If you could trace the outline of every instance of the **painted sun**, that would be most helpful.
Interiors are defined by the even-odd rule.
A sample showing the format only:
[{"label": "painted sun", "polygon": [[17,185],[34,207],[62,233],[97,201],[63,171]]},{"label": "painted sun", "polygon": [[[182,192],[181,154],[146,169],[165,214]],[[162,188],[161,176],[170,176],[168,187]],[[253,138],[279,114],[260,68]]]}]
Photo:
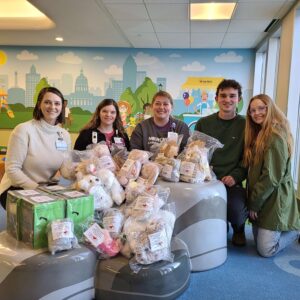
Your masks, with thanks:
[{"label": "painted sun", "polygon": [[7,57],[5,52],[1,50],[0,51],[0,66],[5,64],[7,60]]}]

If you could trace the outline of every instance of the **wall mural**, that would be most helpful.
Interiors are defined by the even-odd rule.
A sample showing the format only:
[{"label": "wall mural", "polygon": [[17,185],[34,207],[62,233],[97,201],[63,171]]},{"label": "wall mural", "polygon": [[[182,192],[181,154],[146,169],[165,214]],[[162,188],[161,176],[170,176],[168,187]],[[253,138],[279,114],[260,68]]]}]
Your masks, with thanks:
[{"label": "wall mural", "polygon": [[159,90],[166,90],[171,94],[174,100],[174,106],[173,115],[185,121],[192,128],[194,123],[201,117],[213,113],[218,109],[215,100],[215,88],[223,78],[232,78],[240,82],[243,88],[243,98],[239,106],[239,112],[244,113],[248,102],[252,95],[254,62],[254,51],[250,49],[187,49],[140,49],[118,48],[69,48],[47,47],[0,47],[0,128],[12,129],[19,123],[31,119],[33,108],[36,102],[39,91],[46,86],[54,86],[61,90],[67,100],[70,111],[69,117],[65,126],[72,132],[78,132],[90,118],[99,102],[106,98],[112,98],[118,101],[123,124],[130,132],[138,122],[144,118],[144,110],[145,104],[150,103],[154,94]]}]

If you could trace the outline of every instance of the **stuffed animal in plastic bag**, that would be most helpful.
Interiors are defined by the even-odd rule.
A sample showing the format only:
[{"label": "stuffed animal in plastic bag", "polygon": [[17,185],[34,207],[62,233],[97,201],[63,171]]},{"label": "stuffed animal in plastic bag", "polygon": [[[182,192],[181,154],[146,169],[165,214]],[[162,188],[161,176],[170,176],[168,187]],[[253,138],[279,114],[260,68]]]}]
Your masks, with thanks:
[{"label": "stuffed animal in plastic bag", "polygon": [[141,178],[143,178],[146,185],[154,185],[159,175],[161,167],[160,166],[160,165],[154,162],[147,162],[142,166],[141,173]]},{"label": "stuffed animal in plastic bag", "polygon": [[52,255],[53,255],[57,252],[65,250],[67,250],[78,247],[78,242],[76,237],[74,234],[74,225],[72,220],[68,219],[61,219],[57,220],[54,220],[49,222],[47,226],[48,242],[48,248]]},{"label": "stuffed animal in plastic bag", "polygon": [[123,227],[123,234],[122,245],[120,250],[121,254],[128,258],[132,257],[134,253],[130,247],[129,239],[132,238],[131,233],[134,232],[143,232],[146,230],[147,222],[141,222],[137,221],[134,217],[129,216],[125,221]]},{"label": "stuffed animal in plastic bag", "polygon": [[145,182],[130,180],[128,185],[126,186],[125,191],[126,204],[130,204],[131,203],[140,195],[145,191],[146,187],[147,186],[143,183]]},{"label": "stuffed animal in plastic bag", "polygon": [[159,149],[159,153],[157,155],[155,159],[155,162],[161,165],[160,177],[164,180],[167,181],[173,182],[177,182],[179,181],[180,171],[179,173],[180,167],[180,160],[175,158],[178,154],[180,146],[180,141],[179,143],[173,140],[167,140],[162,143],[162,144]]},{"label": "stuffed animal in plastic bag", "polygon": [[176,141],[172,140],[167,140],[162,146],[159,151],[159,153],[163,154],[163,156],[169,158],[173,158],[177,156],[179,151],[179,146]]},{"label": "stuffed animal in plastic bag", "polygon": [[106,143],[100,143],[93,145],[89,146],[93,152],[95,156],[95,157],[100,158],[104,156],[110,156],[110,151]]},{"label": "stuffed animal in plastic bag", "polygon": [[139,195],[136,199],[131,205],[132,205],[132,209],[130,215],[134,218],[139,221],[143,221],[147,220],[157,213],[160,208],[165,204],[163,200],[159,197],[156,195],[151,195],[147,193],[142,193],[144,194]]},{"label": "stuffed animal in plastic bag", "polygon": [[91,175],[85,175],[82,179],[78,181],[76,185],[77,189],[81,190],[89,194],[94,196],[94,205],[95,209],[100,210],[106,209],[112,207],[113,205],[113,201],[109,193],[107,193],[103,186],[101,181],[98,177]]},{"label": "stuffed animal in plastic bag", "polygon": [[81,180],[84,176],[89,174],[91,175],[95,175],[96,171],[97,171],[96,166],[90,159],[86,159],[88,160],[84,160],[78,163],[75,168],[75,176],[77,181]]},{"label": "stuffed animal in plastic bag", "polygon": [[170,250],[170,242],[167,235],[165,227],[165,222],[161,219],[156,219],[151,222],[146,226],[146,230],[143,232],[132,232],[129,241],[130,247],[134,253],[134,257],[137,263],[147,265],[161,260],[165,260],[172,261],[173,256]]},{"label": "stuffed animal in plastic bag", "polygon": [[125,192],[124,190],[115,176],[110,170],[106,169],[100,169],[98,173],[98,177],[106,191],[108,192],[113,200],[117,205],[121,205],[122,203],[125,199]]},{"label": "stuffed animal in plastic bag", "polygon": [[103,215],[102,222],[104,229],[108,230],[110,234],[114,239],[118,238],[122,230],[125,219],[123,214],[120,209],[115,208],[111,208],[103,211]]},{"label": "stuffed animal in plastic bag", "polygon": [[[105,143],[100,142],[100,143],[94,145],[90,145],[93,152],[93,158],[92,156],[93,161],[96,166],[97,170],[105,168],[110,170],[115,173],[117,167],[111,155],[110,151],[108,147]],[[100,174],[96,173],[98,174],[93,174],[97,176]]]},{"label": "stuffed animal in plastic bag", "polygon": [[137,179],[140,173],[143,164],[149,161],[150,156],[151,158],[151,153],[146,151],[135,149],[129,153],[128,158],[120,170],[117,175],[117,177],[119,181],[122,186],[126,187],[129,182],[130,179],[135,180]]},{"label": "stuffed animal in plastic bag", "polygon": [[111,150],[111,154],[116,165],[117,171],[119,171],[122,167],[127,159],[129,154],[126,147],[119,147],[115,144],[113,144]]},{"label": "stuffed animal in plastic bag", "polygon": [[97,223],[95,223],[87,229],[84,233],[84,237],[85,236],[87,241],[96,249],[99,254],[100,252],[100,258],[105,258],[112,257],[118,254],[120,250],[120,244],[119,240],[114,240],[110,235],[109,231],[100,227]]},{"label": "stuffed animal in plastic bag", "polygon": [[188,144],[181,164],[180,173],[180,180],[191,183],[202,182],[206,180],[211,180],[212,178],[208,160],[208,153],[209,149],[205,147],[205,142],[201,140],[195,140]]}]

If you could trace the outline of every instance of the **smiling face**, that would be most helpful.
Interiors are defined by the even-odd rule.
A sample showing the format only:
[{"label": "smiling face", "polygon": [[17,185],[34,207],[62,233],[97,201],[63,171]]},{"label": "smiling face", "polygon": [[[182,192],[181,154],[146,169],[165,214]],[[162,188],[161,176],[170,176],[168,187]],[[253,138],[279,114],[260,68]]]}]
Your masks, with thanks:
[{"label": "smiling face", "polygon": [[101,121],[101,125],[106,127],[111,126],[111,128],[113,128],[113,124],[116,119],[117,113],[115,108],[114,105],[106,105],[108,106],[104,106],[100,111],[99,116]]},{"label": "smiling face", "polygon": [[263,123],[266,117],[267,113],[267,105],[261,100],[257,98],[256,98],[252,100],[249,107],[248,112],[253,122],[260,125]]},{"label": "smiling face", "polygon": [[57,118],[58,118],[62,111],[62,99],[57,95],[53,93],[49,92],[47,92],[43,97],[40,103],[40,109],[42,113],[43,117],[44,120],[48,123],[55,126],[56,122]]},{"label": "smiling face", "polygon": [[172,111],[172,105],[170,101],[171,100],[164,96],[157,96],[153,102],[152,105],[152,109],[153,115],[155,120],[159,120],[160,122],[165,121],[169,121],[169,118]]},{"label": "smiling face", "polygon": [[240,99],[238,94],[238,90],[231,87],[228,88],[220,89],[217,96],[216,95],[216,100],[219,106],[219,111],[221,114],[227,115],[231,115],[234,117],[236,113],[237,106]]}]

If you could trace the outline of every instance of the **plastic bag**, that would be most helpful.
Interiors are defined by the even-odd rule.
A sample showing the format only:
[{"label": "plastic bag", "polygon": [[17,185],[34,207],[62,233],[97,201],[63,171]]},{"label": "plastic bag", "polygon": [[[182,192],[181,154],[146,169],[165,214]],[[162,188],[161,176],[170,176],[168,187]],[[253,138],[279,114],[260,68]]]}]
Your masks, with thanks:
[{"label": "plastic bag", "polygon": [[93,223],[84,233],[84,235],[86,239],[86,241],[90,243],[95,249],[99,254],[99,257],[104,259],[107,258],[112,257],[118,254],[120,250],[120,243],[119,241],[112,238],[108,230],[101,228],[97,223]]},{"label": "plastic bag", "polygon": [[60,220],[55,220],[48,223],[47,227],[48,241],[48,248],[52,255],[53,255],[57,252],[74,248],[78,248],[79,247],[77,239],[75,235],[74,234],[74,225],[72,220],[68,219],[58,219]]}]

